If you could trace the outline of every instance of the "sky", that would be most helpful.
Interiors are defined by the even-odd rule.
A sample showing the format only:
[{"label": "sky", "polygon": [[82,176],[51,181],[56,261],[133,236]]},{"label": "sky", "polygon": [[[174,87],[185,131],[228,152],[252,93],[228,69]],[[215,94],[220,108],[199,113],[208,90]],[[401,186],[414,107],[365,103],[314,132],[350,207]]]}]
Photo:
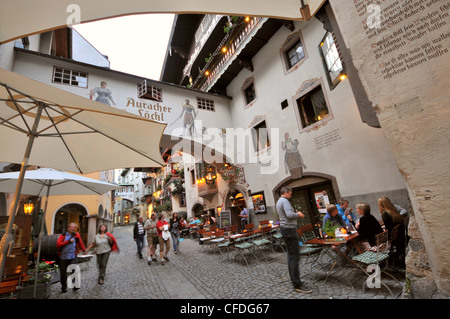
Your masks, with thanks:
[{"label": "sky", "polygon": [[159,80],[162,67],[174,18],[174,14],[140,14],[138,15],[126,16],[76,25],[73,26],[82,36],[102,54],[108,56],[111,69],[155,80]]}]

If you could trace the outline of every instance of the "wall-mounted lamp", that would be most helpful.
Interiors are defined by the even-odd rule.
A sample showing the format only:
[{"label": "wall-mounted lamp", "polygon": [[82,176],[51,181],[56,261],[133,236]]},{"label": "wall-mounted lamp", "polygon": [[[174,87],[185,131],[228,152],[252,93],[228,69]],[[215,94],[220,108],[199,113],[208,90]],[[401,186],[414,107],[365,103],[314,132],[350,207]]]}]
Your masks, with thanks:
[{"label": "wall-mounted lamp", "polygon": [[27,215],[31,215],[33,212],[34,208],[34,204],[30,199],[28,202],[24,204],[24,213]]}]

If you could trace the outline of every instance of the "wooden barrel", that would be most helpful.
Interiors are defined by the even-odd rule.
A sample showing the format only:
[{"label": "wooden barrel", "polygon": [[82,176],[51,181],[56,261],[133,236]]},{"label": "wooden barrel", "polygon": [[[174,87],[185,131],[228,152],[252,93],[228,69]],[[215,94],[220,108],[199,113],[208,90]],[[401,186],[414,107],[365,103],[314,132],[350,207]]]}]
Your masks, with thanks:
[{"label": "wooden barrel", "polygon": [[[60,235],[61,234],[54,234],[52,235],[44,236],[42,239],[40,255],[40,259],[42,260],[53,261],[57,259],[58,250],[56,246],[57,240]],[[37,238],[34,242],[33,247],[33,255],[35,252],[37,257],[39,242]]]}]

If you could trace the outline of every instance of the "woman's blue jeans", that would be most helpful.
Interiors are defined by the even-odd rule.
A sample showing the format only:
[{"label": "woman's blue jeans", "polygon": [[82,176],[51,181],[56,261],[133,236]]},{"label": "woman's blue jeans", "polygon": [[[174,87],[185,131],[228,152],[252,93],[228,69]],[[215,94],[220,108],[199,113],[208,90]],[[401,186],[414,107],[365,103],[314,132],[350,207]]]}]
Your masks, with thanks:
[{"label": "woman's blue jeans", "polygon": [[173,240],[173,243],[174,251],[178,251],[179,250],[178,248],[180,241],[180,236],[179,234],[171,233],[171,236]]},{"label": "woman's blue jeans", "polygon": [[290,278],[294,288],[298,287],[300,284],[300,278],[299,263],[300,259],[299,246],[298,241],[299,241],[297,233],[295,228],[289,228],[281,227],[280,230],[286,245],[287,253],[287,261]]}]

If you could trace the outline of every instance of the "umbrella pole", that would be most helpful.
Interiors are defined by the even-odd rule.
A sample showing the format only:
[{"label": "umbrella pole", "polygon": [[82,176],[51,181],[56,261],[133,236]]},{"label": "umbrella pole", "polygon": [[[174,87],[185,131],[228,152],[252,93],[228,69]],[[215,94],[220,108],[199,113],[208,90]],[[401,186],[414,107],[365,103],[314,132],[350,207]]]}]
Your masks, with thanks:
[{"label": "umbrella pole", "polygon": [[28,162],[32,147],[34,141],[37,134],[37,130],[39,122],[43,109],[45,105],[40,103],[38,108],[32,130],[29,134],[29,138],[21,167],[21,169],[15,192],[13,203],[10,209],[8,222],[6,232],[2,239],[0,243],[0,284],[3,279],[3,273],[7,257],[11,251],[14,244],[14,238],[12,234],[12,230],[19,201],[20,194],[22,189],[25,173],[28,167]]},{"label": "umbrella pole", "polygon": [[44,234],[45,219],[48,203],[49,194],[51,185],[51,181],[50,180],[48,186],[47,184],[47,188],[46,199],[44,209],[41,226],[41,229],[38,238],[39,243],[38,246],[37,258],[35,268],[35,278],[33,294],[33,300],[36,296],[37,284],[38,279],[39,261],[40,259],[41,245]]}]

